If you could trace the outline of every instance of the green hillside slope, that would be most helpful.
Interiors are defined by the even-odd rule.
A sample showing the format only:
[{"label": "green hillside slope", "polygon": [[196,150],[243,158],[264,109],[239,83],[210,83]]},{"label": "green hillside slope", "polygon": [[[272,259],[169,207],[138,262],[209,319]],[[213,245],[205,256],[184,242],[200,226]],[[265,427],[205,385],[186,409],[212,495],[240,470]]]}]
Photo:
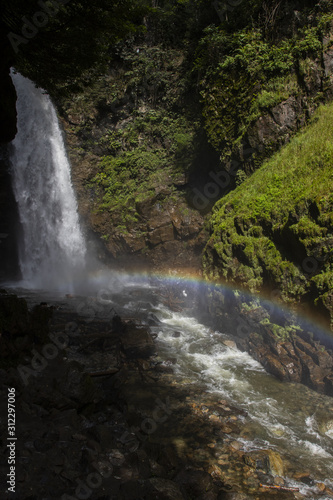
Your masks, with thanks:
[{"label": "green hillside slope", "polygon": [[235,190],[217,203],[210,221],[211,236],[205,249],[203,260],[206,278],[225,280],[249,289],[254,292],[272,290],[278,291],[285,302],[304,303],[316,308],[331,324],[333,315],[333,234],[333,103],[319,108],[309,125]]}]

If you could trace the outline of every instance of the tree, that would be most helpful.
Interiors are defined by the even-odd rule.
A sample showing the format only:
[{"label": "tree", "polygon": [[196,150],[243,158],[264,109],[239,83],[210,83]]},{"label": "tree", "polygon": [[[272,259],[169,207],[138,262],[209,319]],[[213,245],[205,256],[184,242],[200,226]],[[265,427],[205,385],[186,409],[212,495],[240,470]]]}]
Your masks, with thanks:
[{"label": "tree", "polygon": [[129,33],[143,30],[142,20],[149,8],[147,0],[136,1],[124,0],[5,0],[0,8],[2,39],[2,50],[18,70],[54,95],[70,92],[80,87],[96,72],[106,68],[110,60],[112,46]]}]

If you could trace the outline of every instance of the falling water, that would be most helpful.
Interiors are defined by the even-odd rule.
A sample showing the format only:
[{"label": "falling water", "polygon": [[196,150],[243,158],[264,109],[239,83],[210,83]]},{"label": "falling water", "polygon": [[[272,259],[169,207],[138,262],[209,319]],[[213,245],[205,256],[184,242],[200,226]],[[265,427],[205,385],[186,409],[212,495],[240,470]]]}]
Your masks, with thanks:
[{"label": "falling water", "polygon": [[70,166],[66,153],[63,139],[55,109],[49,97],[29,80],[20,75],[12,73],[12,78],[17,91],[18,133],[11,145],[11,161],[14,192],[18,206],[23,233],[23,239],[19,253],[21,271],[25,285],[31,288],[56,289],[72,291],[75,282],[83,271],[85,266],[86,248],[85,241],[80,227],[76,200],[71,181]]}]

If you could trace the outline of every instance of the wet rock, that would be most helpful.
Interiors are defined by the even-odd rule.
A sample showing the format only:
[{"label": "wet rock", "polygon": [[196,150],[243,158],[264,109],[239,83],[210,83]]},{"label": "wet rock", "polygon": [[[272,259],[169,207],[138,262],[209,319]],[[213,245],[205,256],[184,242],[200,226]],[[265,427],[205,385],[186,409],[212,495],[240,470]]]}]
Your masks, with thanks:
[{"label": "wet rock", "polygon": [[111,464],[112,464],[117,467],[119,467],[123,465],[125,461],[125,456],[120,450],[116,449],[112,449],[108,454],[108,458]]},{"label": "wet rock", "polygon": [[333,436],[333,420],[331,419],[326,419],[328,420],[321,421],[319,424],[319,430],[322,434],[331,433],[329,434]]},{"label": "wet rock", "polygon": [[154,246],[159,245],[157,244],[164,243],[169,241],[173,241],[175,239],[174,230],[172,224],[168,224],[168,225],[164,227],[160,227],[154,230],[149,233],[148,234],[149,243]]},{"label": "wet rock", "polygon": [[130,358],[145,358],[149,357],[155,353],[155,347],[154,342],[148,329],[143,328],[139,328],[134,325],[127,325],[126,329],[120,339],[122,347],[126,355]]},{"label": "wet rock", "polygon": [[251,496],[244,493],[234,492],[222,492],[218,498],[218,500],[253,500],[254,498],[251,494]]},{"label": "wet rock", "polygon": [[185,497],[188,496],[191,498],[197,498],[201,496],[203,492],[207,492],[212,489],[214,489],[213,479],[209,473],[204,471],[192,469],[184,469],[173,479],[179,486],[181,490]]},{"label": "wet rock", "polygon": [[278,476],[277,475],[274,479],[274,485],[280,486],[284,486],[285,484],[285,482],[283,478]]},{"label": "wet rock", "polygon": [[[267,371],[282,381],[302,383],[319,392],[329,395],[333,395],[333,355],[332,350],[327,349],[316,339],[314,334],[300,329],[289,329],[287,319],[283,320],[284,327],[274,324],[266,324],[251,320],[251,316],[240,312],[241,304],[236,302],[234,306],[234,310],[227,323],[223,325],[225,331],[232,333],[234,329],[234,325],[237,320],[237,310],[240,314],[242,326],[237,331],[236,344],[239,349],[247,351],[251,356],[262,364]],[[211,313],[216,315],[216,309],[212,300]],[[256,308],[250,312],[256,318],[258,314]]]},{"label": "wet rock", "polygon": [[147,321],[148,325],[153,326],[158,326],[161,322],[155,314],[151,312],[148,313]]},{"label": "wet rock", "polygon": [[230,443],[230,447],[234,450],[240,450],[241,448],[241,444],[237,441],[233,441]]},{"label": "wet rock", "polygon": [[313,481],[310,476],[310,472],[308,471],[302,471],[293,474],[293,478],[297,481],[301,481],[305,483],[306,484],[312,484],[313,482]]},{"label": "wet rock", "polygon": [[326,487],[324,483],[316,483],[316,487],[322,494],[325,491]]},{"label": "wet rock", "polygon": [[274,476],[284,476],[284,465],[282,460],[279,454],[271,450],[260,450],[258,451],[254,451],[244,454],[244,461],[247,465],[253,469],[263,471],[264,473],[271,474]]},{"label": "wet rock", "polygon": [[159,478],[152,478],[148,481],[152,487],[152,493],[156,495],[156,500],[185,500],[177,484],[174,482],[167,479]]},{"label": "wet rock", "polygon": [[223,343],[225,345],[231,349],[237,349],[237,345],[235,341],[231,340],[224,340]]},{"label": "wet rock", "polygon": [[221,479],[222,479],[223,476],[222,471],[220,467],[216,465],[210,465],[207,470],[209,474],[210,474],[212,478],[216,480]]}]

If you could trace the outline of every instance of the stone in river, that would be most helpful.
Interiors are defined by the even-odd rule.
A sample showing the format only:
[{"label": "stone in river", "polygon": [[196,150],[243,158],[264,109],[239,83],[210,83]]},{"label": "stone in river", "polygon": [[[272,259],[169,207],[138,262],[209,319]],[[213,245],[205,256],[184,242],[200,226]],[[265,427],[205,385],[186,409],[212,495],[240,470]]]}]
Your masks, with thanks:
[{"label": "stone in river", "polygon": [[244,462],[250,467],[257,470],[260,470],[268,474],[272,474],[274,476],[284,476],[284,465],[282,460],[279,454],[271,450],[260,450],[247,453],[244,456]]},{"label": "stone in river", "polygon": [[120,339],[123,349],[126,355],[130,358],[147,358],[155,353],[155,347],[154,342],[147,328],[139,328],[134,325],[127,325],[126,331],[121,334]]}]

